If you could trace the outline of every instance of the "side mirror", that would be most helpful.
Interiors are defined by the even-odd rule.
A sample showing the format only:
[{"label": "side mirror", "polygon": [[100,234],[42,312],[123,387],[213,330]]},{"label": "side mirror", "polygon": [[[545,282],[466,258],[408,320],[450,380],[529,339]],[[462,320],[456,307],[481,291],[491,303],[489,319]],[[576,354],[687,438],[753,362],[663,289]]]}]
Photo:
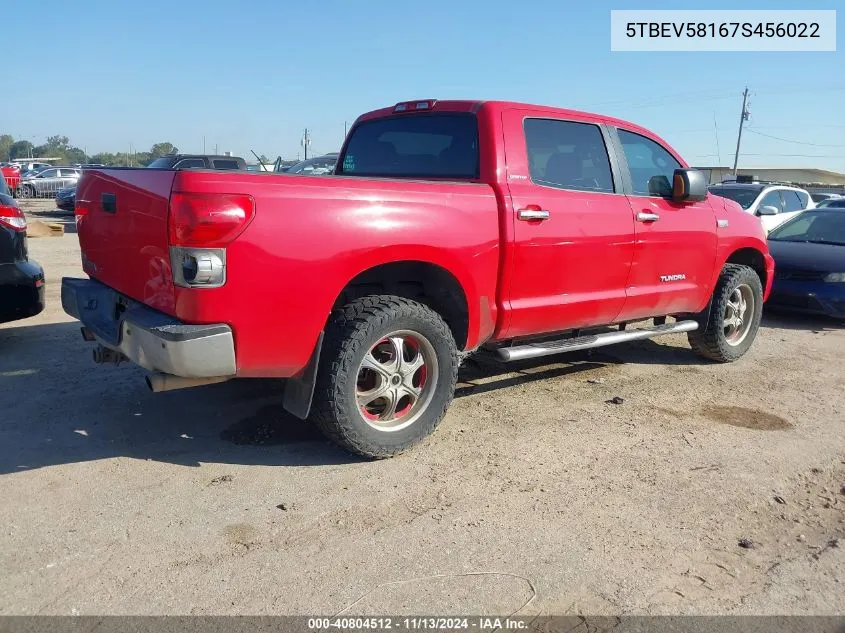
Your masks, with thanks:
[{"label": "side mirror", "polygon": [[688,202],[701,201],[706,199],[708,182],[703,172],[695,169],[675,169],[673,177],[672,196],[672,200],[676,202]]},{"label": "side mirror", "polygon": [[759,208],[757,212],[757,216],[772,216],[777,215],[779,211],[776,207],[769,205],[764,205]]}]

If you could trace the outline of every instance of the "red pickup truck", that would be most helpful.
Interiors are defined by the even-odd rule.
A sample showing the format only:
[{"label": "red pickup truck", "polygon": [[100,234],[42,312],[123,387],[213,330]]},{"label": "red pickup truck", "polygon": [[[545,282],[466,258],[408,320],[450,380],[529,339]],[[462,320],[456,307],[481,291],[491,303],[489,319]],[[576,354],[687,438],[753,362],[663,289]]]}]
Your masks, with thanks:
[{"label": "red pickup truck", "polygon": [[564,109],[500,102],[419,100],[363,114],[352,126],[332,176],[194,170],[122,169],[85,170],[78,187],[76,213],[84,269],[91,279],[63,279],[63,309],[83,322],[82,336],[97,344],[93,355],[98,362],[133,361],[151,372],[146,380],[153,391],[218,382],[236,377],[284,377],[284,407],[301,418],[310,417],[329,438],[361,456],[384,457],[402,451],[434,430],[451,402],[462,357],[483,346],[507,362],[685,331],[695,352],[714,361],[733,361],[744,354],[755,338],[775,269],[761,223],[733,202],[707,193],[706,180],[654,133],[621,120]]}]

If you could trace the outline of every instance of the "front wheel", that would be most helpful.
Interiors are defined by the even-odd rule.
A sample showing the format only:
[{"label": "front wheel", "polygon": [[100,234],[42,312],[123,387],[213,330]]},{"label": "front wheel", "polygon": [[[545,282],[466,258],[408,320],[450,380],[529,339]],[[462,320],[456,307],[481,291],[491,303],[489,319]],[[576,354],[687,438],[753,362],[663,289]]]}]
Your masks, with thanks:
[{"label": "front wheel", "polygon": [[18,193],[19,197],[24,199],[35,198],[35,189],[30,185],[24,185],[19,188]]},{"label": "front wheel", "polygon": [[762,284],[756,272],[748,266],[732,264],[725,264],[716,286],[706,327],[689,333],[688,339],[693,350],[702,357],[719,362],[731,362],[741,357],[750,347],[757,335],[762,314],[763,296]]},{"label": "front wheel", "polygon": [[407,449],[431,433],[443,417],[454,396],[458,367],[457,347],[450,329],[438,314],[423,304],[402,297],[381,295],[359,298],[333,313],[327,328],[322,351],[311,419],[327,437],[345,449],[369,458],[389,457]]}]

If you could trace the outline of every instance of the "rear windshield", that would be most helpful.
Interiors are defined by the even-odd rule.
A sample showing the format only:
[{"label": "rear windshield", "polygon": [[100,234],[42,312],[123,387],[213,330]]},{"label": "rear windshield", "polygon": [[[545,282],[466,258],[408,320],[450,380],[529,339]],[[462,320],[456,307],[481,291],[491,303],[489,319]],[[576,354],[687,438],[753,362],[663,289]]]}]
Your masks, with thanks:
[{"label": "rear windshield", "polygon": [[233,159],[214,159],[213,164],[214,168],[220,170],[240,170],[240,165],[238,161]]},{"label": "rear windshield", "polygon": [[720,186],[714,186],[709,188],[710,193],[722,197],[730,199],[740,204],[743,209],[748,209],[754,202],[762,190],[762,187],[742,187]]},{"label": "rear windshield", "polygon": [[344,153],[338,163],[337,173],[352,176],[367,176],[423,178],[478,179],[479,166],[478,134],[476,116],[469,114],[412,114],[400,115],[364,122],[354,128]]}]

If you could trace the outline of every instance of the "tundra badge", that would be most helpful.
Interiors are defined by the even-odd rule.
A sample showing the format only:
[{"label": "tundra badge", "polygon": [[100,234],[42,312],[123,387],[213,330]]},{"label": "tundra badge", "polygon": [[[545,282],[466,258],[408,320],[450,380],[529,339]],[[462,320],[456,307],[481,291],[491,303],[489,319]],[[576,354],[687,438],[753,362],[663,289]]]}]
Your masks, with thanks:
[{"label": "tundra badge", "polygon": [[671,275],[661,275],[659,279],[663,282],[667,282],[685,280],[686,277],[685,274],[675,274]]}]

